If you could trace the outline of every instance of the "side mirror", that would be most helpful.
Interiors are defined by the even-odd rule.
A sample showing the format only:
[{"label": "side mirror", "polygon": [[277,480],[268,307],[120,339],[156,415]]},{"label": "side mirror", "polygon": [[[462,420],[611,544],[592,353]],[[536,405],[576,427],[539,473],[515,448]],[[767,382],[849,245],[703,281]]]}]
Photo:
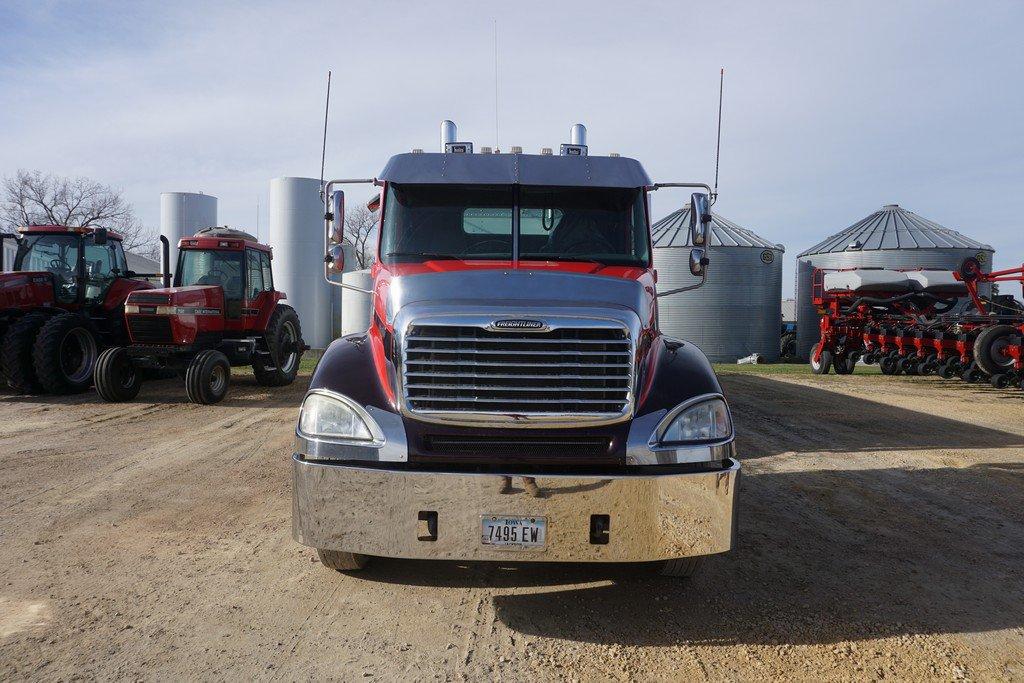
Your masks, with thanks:
[{"label": "side mirror", "polygon": [[93,241],[95,245],[99,246],[103,246],[107,244],[108,238],[108,232],[106,228],[96,228],[93,232]]},{"label": "side mirror", "polygon": [[331,193],[331,213],[333,217],[331,235],[331,240],[336,243],[341,243],[344,239],[345,199],[343,190],[336,190]]},{"label": "side mirror", "polygon": [[689,222],[690,244],[701,248],[707,244],[711,220],[710,203],[708,195],[701,193],[693,193],[691,196]]},{"label": "side mirror", "polygon": [[339,243],[337,243],[331,246],[325,259],[332,269],[339,273],[343,273],[345,266],[345,257],[343,245]]},{"label": "side mirror", "polygon": [[689,269],[692,275],[696,277],[703,277],[706,272],[706,267],[709,262],[705,249],[701,248],[694,248],[690,250],[689,261]]}]

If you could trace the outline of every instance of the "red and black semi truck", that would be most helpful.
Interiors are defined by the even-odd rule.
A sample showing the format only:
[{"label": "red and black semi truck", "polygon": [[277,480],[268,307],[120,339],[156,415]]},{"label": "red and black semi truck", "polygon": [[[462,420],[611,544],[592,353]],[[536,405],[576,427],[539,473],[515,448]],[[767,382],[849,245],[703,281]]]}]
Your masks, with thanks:
[{"label": "red and black semi truck", "polygon": [[0,235],[0,239],[14,239],[16,246],[12,272],[0,272],[0,370],[6,383],[17,392],[65,394],[86,390],[92,383],[94,366],[101,351],[107,347],[126,343],[128,338],[124,317],[124,304],[130,293],[154,288],[146,278],[162,274],[135,274],[128,269],[121,235],[103,228],[33,225],[17,229],[17,233]]},{"label": "red and black semi truck", "polygon": [[325,245],[331,270],[344,267],[340,245],[344,216],[343,184],[364,183],[377,188],[372,203],[380,208],[379,238],[372,273],[372,321],[368,330],[334,341],[320,360],[299,413],[293,462],[293,538],[316,549],[324,566],[343,571],[359,569],[373,556],[453,560],[653,562],[669,575],[690,575],[701,558],[733,548],[739,475],[731,415],[719,381],[705,355],[691,341],[666,337],[658,327],[658,298],[683,290],[659,291],[650,234],[649,194],[673,186],[704,190],[691,195],[691,290],[704,282],[711,188],[701,183],[654,183],[634,158],[589,155],[583,127],[577,124],[559,154],[473,153],[472,143],[456,141],[454,123],[443,123],[441,152],[397,154],[374,179],[332,180],[325,185]]},{"label": "red and black semi truck", "polygon": [[303,342],[300,322],[296,311],[282,302],[287,296],[274,288],[271,248],[249,233],[225,227],[210,227],[180,241],[178,262],[172,287],[133,292],[124,305],[128,343],[106,350],[96,363],[95,382],[99,395],[106,401],[126,401],[137,397],[145,371],[174,372],[184,380],[187,397],[197,404],[219,403],[228,391],[232,366],[251,366],[257,382],[265,386],[285,386],[295,379],[303,351],[308,348]]}]

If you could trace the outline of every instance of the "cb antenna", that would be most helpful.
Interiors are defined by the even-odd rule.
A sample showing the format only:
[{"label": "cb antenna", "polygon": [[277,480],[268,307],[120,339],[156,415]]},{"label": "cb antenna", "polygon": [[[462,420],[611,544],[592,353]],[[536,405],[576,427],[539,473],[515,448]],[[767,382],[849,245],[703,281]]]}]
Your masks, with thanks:
[{"label": "cb antenna", "polygon": [[498,28],[497,21],[495,18],[493,23],[494,53],[494,76],[495,116],[495,151],[499,150],[499,83],[498,60]]},{"label": "cb antenna", "polygon": [[712,201],[717,200],[718,190],[720,152],[721,132],[722,108],[724,81],[724,68],[720,68],[720,90],[718,114],[717,140],[716,145],[716,159],[715,172],[714,189],[712,195]]},{"label": "cb antenna", "polygon": [[326,148],[330,96],[331,74],[330,69],[328,72],[324,124],[320,180],[320,193],[321,199],[323,199],[324,183],[324,176]]}]

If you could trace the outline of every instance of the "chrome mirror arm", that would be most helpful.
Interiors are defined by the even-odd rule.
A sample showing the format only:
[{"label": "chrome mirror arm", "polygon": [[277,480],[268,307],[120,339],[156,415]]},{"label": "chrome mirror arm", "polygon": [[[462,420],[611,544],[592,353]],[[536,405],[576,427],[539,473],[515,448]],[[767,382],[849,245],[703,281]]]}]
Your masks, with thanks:
[{"label": "chrome mirror arm", "polygon": [[378,184],[376,177],[369,179],[337,179],[331,180],[322,185],[320,192],[324,207],[324,253],[325,257],[323,274],[327,284],[368,294],[373,294],[373,290],[363,288],[332,280],[330,276],[329,258],[331,225],[332,220],[336,220],[330,209],[331,191],[335,185],[354,184]]}]

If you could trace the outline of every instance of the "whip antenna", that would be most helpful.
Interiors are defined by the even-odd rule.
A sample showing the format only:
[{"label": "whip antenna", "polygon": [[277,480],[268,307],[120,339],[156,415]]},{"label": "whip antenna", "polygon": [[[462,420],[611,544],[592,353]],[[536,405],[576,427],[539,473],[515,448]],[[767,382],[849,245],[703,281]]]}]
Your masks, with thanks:
[{"label": "whip antenna", "polygon": [[724,83],[724,68],[720,68],[720,92],[718,114],[717,143],[716,144],[716,159],[715,172],[714,189],[712,195],[712,200],[717,199],[718,191],[720,151],[722,111],[722,106]]},{"label": "whip antenna", "polygon": [[331,72],[329,69],[328,73],[324,125],[320,179],[320,190],[321,198],[323,198],[323,193],[324,183],[323,185],[325,163],[326,147],[329,109],[331,78]]},{"label": "whip antenna", "polygon": [[499,97],[498,60],[498,33],[497,20],[495,19],[493,24],[494,32],[494,72],[495,106],[495,151],[499,150]]}]

